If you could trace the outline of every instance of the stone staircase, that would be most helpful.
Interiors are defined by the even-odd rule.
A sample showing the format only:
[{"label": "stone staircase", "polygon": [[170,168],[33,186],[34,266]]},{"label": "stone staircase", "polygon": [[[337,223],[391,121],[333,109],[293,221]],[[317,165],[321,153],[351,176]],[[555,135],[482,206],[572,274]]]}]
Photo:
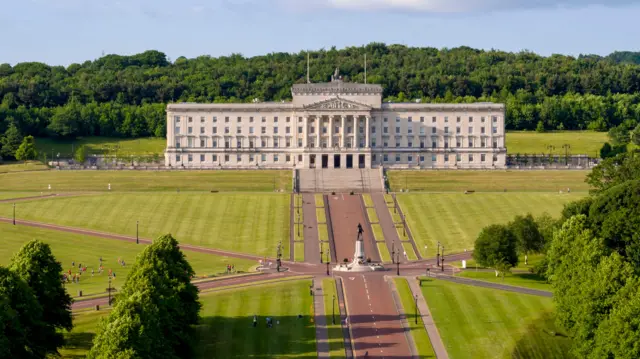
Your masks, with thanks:
[{"label": "stone staircase", "polygon": [[323,193],[327,193],[334,192],[339,193],[354,192],[358,193],[383,192],[383,183],[380,169],[300,169],[298,175],[300,192]]}]

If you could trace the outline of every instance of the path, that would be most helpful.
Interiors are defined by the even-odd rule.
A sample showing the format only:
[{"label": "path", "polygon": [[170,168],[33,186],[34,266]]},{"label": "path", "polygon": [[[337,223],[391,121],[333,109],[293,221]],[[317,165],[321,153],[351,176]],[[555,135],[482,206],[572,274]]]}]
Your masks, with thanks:
[{"label": "path", "polygon": [[303,213],[303,221],[304,225],[303,232],[304,238],[305,262],[314,263],[320,263],[320,248],[316,214],[315,195],[306,193],[302,195],[303,201],[302,209]]},{"label": "path", "polygon": [[328,339],[328,331],[324,305],[324,291],[322,279],[318,279],[318,283],[314,283],[314,287],[315,287],[313,299],[316,337],[317,350],[318,358],[329,358],[329,353],[330,351]]},{"label": "path", "polygon": [[413,296],[418,296],[418,300],[417,300],[419,312],[433,348],[437,359],[448,359],[448,354],[445,347],[439,332],[434,322],[429,309],[418,282],[415,278],[408,277],[407,280]]},{"label": "path", "polygon": [[23,197],[13,198],[0,200],[0,203],[7,203],[7,202],[11,203],[18,202],[35,200],[52,198],[57,197],[66,197],[83,195],[89,193],[82,192],[78,192],[80,193],[62,193],[42,195],[35,196]]},{"label": "path", "polygon": [[459,277],[437,273],[435,277],[439,279],[457,283],[470,285],[487,288],[514,292],[518,293],[551,298],[553,297],[553,293],[548,291],[533,289],[502,284],[471,279],[467,278]]},{"label": "path", "polygon": [[353,339],[356,358],[361,358],[368,354],[368,358],[410,358],[412,353],[399,318],[390,290],[383,275],[362,275],[364,274],[343,274],[342,277],[344,282],[349,323],[351,328],[351,335]]},{"label": "path", "polygon": [[[359,223],[363,225],[366,223],[361,202],[361,197],[357,195],[338,194],[340,195],[325,196],[329,203],[332,229],[338,262],[342,262],[344,258],[350,259],[354,257],[355,244],[358,230],[357,226]],[[380,262],[379,254],[371,231],[365,231],[363,235],[364,239],[365,253],[370,257],[373,262]]]},{"label": "path", "polygon": [[401,246],[401,242],[391,215],[386,203],[383,193],[371,193],[371,197],[378,217],[379,223],[381,227],[389,253],[393,253],[394,245]]}]

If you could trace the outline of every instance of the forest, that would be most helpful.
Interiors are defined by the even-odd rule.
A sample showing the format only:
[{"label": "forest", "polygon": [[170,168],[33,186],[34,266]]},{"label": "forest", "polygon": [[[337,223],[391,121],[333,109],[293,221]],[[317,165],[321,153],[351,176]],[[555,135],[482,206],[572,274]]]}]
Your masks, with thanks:
[{"label": "forest", "polygon": [[[486,51],[463,47],[449,49],[423,48],[373,43],[365,46],[310,51],[311,82],[327,82],[337,66],[346,81],[364,82],[364,54],[368,57],[367,82],[383,85],[385,101],[462,102],[489,101],[506,103],[507,107],[507,128],[511,130],[571,130],[586,129],[605,131],[624,123],[627,128],[633,128],[640,121],[640,67],[637,53],[617,52],[605,57],[586,55],[576,57],[557,55],[545,57],[529,52],[513,53],[495,50]],[[164,53],[153,50],[131,56],[107,55],[95,60],[67,66],[51,66],[36,62],[0,65],[0,136],[8,131],[21,136],[51,137],[104,136],[120,137],[165,136],[165,104],[171,102],[239,102],[287,100],[291,98],[290,86],[305,81],[307,53],[275,53],[247,58],[239,54],[219,57],[202,56],[191,59],[180,57],[172,61]]]}]

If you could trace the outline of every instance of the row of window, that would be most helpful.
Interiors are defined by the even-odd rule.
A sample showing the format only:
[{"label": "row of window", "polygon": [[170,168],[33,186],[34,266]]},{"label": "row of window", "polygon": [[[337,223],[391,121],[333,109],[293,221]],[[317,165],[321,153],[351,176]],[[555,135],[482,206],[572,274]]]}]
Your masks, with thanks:
[{"label": "row of window", "polygon": [[[271,155],[263,154],[259,156],[261,162],[266,162],[270,158],[272,158],[273,162],[280,162],[280,159],[284,157],[284,162],[288,163],[292,161],[292,156],[288,154],[283,156],[276,154]],[[224,161],[226,163],[230,163],[233,157],[230,155],[220,155],[213,154],[211,157],[212,162]],[[252,163],[256,161],[257,156],[250,154],[249,157],[249,162]],[[242,162],[242,155],[236,155],[234,160],[238,163]],[[202,154],[198,156],[200,157],[200,162],[206,162],[206,155]],[[194,157],[191,153],[187,157],[187,162],[193,162]],[[181,162],[182,160],[181,155],[176,155],[175,158],[176,162]],[[298,161],[301,162],[302,160],[302,155],[298,155]]]},{"label": "row of window", "polygon": [[[454,157],[456,162],[462,162],[462,155],[458,154],[454,155],[444,154],[444,162],[447,163],[451,160],[449,159]],[[407,160],[405,161],[408,163],[414,162],[414,156],[409,154],[410,155],[406,155]],[[425,155],[421,155],[416,157],[416,159],[419,160],[419,163],[425,163]],[[404,155],[396,154],[395,157],[395,162],[401,162]],[[474,154],[468,154],[467,158],[468,162],[474,162],[475,156]],[[389,154],[383,154],[383,162],[389,162]],[[480,154],[480,162],[486,162],[486,154]],[[437,155],[431,155],[431,162],[437,162]],[[494,163],[498,161],[498,158],[495,154],[492,158]],[[372,155],[372,161],[376,163],[377,155]]]},{"label": "row of window", "polygon": [[[279,134],[279,127],[275,126],[271,129],[273,134]],[[261,126],[261,134],[267,134],[267,126]],[[291,126],[285,126],[285,134],[291,134]],[[349,125],[346,129],[346,133],[349,134],[353,133],[353,128]],[[242,134],[242,127],[237,126],[235,134]],[[224,134],[230,134],[231,130],[230,127],[224,127]],[[315,127],[313,125],[309,129],[309,134],[315,134]],[[336,126],[333,133],[336,134],[340,134],[340,126]],[[495,126],[491,128],[493,134],[497,134],[499,129]],[[407,129],[407,134],[413,134],[413,129],[410,125]],[[187,127],[187,134],[193,134],[193,127]],[[218,127],[212,127],[212,134],[218,134]],[[401,134],[401,127],[395,127],[395,134]],[[329,131],[327,126],[322,127],[322,133],[325,134]],[[389,127],[384,126],[383,129],[383,133],[385,134],[389,133]],[[469,134],[473,134],[473,127],[469,125],[467,133]],[[177,126],[175,128],[175,134],[180,134],[181,127]],[[431,134],[436,134],[437,127],[431,127]],[[376,134],[376,126],[371,126],[371,133]],[[485,134],[486,131],[484,126],[480,128],[480,134]],[[425,128],[421,126],[420,131],[421,136],[425,134]],[[205,134],[205,127],[200,127],[200,134]],[[254,134],[254,127],[249,127],[249,134]],[[461,134],[461,127],[456,127],[456,134]],[[445,125],[444,130],[445,134],[449,133],[449,127]],[[298,127],[298,133],[303,134],[303,127]],[[359,127],[359,133],[364,133],[364,127]]]},{"label": "row of window", "polygon": [[[283,158],[285,163],[290,163],[295,156],[287,154],[283,156],[276,154],[263,154],[258,157],[252,154],[249,154],[249,163],[254,163],[259,157],[261,162],[266,162],[271,158],[273,163],[278,163]],[[230,155],[221,155],[213,154],[211,157],[211,161],[215,163],[219,161],[226,163],[230,163],[234,157]],[[406,155],[396,154],[394,159],[396,163],[402,162],[404,157],[406,156],[406,163],[414,163],[414,156],[410,154]],[[454,155],[444,154],[443,158],[445,163],[449,163],[450,159],[455,158],[455,162],[462,162],[462,155],[458,154]],[[415,156],[415,158],[420,164],[425,162],[425,155]],[[235,163],[241,163],[243,160],[243,155],[235,155]],[[468,162],[474,162],[475,158],[478,158],[473,154],[468,154],[467,157]],[[385,153],[382,157],[383,162],[389,162],[390,155]],[[190,153],[187,157],[187,162],[193,162],[195,156]],[[206,154],[199,154],[200,162],[206,162]],[[486,162],[486,154],[479,154],[480,162]],[[182,162],[182,155],[176,155],[175,158],[176,162]],[[431,155],[431,162],[437,162],[437,155]],[[378,158],[375,153],[372,157],[372,162],[376,163]],[[493,162],[497,162],[498,158],[495,154],[492,158]],[[302,155],[298,155],[298,162],[302,162]]]},{"label": "row of window", "polygon": [[[174,116],[175,123],[181,123],[181,116]],[[492,122],[497,124],[498,120],[498,116],[491,116]],[[456,116],[456,123],[462,123],[462,116]],[[469,115],[468,120],[469,124],[474,122],[474,117]],[[480,120],[481,124],[486,122],[486,117],[481,115]],[[193,117],[188,115],[187,120],[188,123],[193,123]],[[224,116],[224,123],[230,123],[230,117]],[[206,122],[206,118],[201,115],[200,120],[201,124]],[[443,118],[445,123],[449,123],[449,116],[444,116]],[[217,116],[213,116],[212,121],[215,123],[219,122]],[[242,116],[236,117],[236,122],[241,123],[242,121]],[[273,117],[273,123],[278,123],[279,118],[277,116]],[[432,123],[437,123],[437,117],[432,115]],[[267,122],[267,117],[263,116],[260,118],[263,123]],[[410,116],[406,118],[408,122],[413,122],[413,118],[414,117]],[[285,119],[286,123],[291,123],[291,117],[286,117]],[[425,116],[420,116],[420,122],[423,123],[425,122]],[[254,117],[249,117],[249,122],[252,123],[254,122]],[[302,122],[304,117],[298,117],[298,122]],[[401,117],[396,117],[396,122],[401,122]],[[383,122],[388,122],[388,117],[384,117]],[[373,117],[372,120],[376,122],[376,117]],[[313,118],[309,120],[313,123]],[[328,119],[325,119],[325,122],[328,122]]]}]

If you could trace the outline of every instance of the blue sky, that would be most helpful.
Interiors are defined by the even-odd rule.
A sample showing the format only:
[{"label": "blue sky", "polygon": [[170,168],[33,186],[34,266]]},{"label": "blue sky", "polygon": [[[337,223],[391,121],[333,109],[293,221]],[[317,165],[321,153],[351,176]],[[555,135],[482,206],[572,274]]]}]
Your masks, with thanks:
[{"label": "blue sky", "polygon": [[530,50],[545,55],[556,53],[575,55],[582,53],[607,54],[616,50],[639,51],[640,27],[636,25],[640,16],[640,0],[229,0],[0,0],[3,41],[0,47],[0,63],[38,61],[56,65],[67,65],[100,57],[102,53],[133,54],[149,49],[163,51],[173,60],[179,56],[194,57],[201,55],[217,56],[238,53],[249,56],[275,52],[298,52],[302,50],[363,45],[371,42],[398,43],[412,46],[453,47],[464,45],[484,49],[493,48],[510,51]]}]

